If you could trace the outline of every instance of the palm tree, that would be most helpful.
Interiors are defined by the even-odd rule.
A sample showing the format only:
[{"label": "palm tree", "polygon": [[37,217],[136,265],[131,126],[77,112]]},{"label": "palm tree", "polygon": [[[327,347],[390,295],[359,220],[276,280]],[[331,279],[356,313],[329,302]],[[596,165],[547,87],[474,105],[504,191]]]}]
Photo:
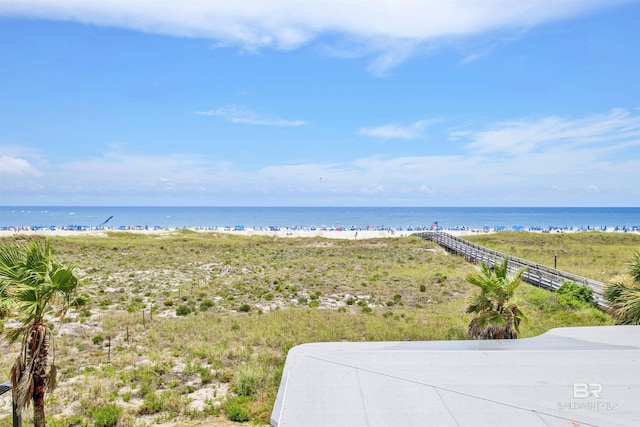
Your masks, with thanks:
[{"label": "palm tree", "polygon": [[478,272],[469,274],[465,280],[480,289],[471,296],[466,312],[475,314],[468,327],[468,335],[470,339],[514,339],[518,337],[520,321],[526,318],[515,304],[508,302],[521,282],[521,275],[527,269],[523,268],[514,273],[508,273],[508,256],[500,264],[496,264],[493,272],[490,265],[481,262]]},{"label": "palm tree", "polygon": [[608,301],[611,314],[616,318],[618,324],[640,324],[640,250],[634,254],[628,270],[630,278],[629,283],[625,283],[625,279],[618,280],[606,286],[604,290],[604,298]]},{"label": "palm tree", "polygon": [[56,381],[55,359],[49,367],[49,350],[51,331],[45,322],[45,316],[53,314],[62,317],[69,307],[77,303],[76,293],[79,282],[73,271],[73,267],[64,265],[54,258],[49,241],[34,240],[26,244],[17,244],[3,245],[0,249],[0,287],[12,301],[16,319],[20,322],[20,326],[7,331],[5,337],[11,343],[21,340],[21,351],[11,370],[11,380],[13,388],[14,401],[19,412],[33,401],[35,427],[45,427],[44,401],[45,393],[54,390]]}]

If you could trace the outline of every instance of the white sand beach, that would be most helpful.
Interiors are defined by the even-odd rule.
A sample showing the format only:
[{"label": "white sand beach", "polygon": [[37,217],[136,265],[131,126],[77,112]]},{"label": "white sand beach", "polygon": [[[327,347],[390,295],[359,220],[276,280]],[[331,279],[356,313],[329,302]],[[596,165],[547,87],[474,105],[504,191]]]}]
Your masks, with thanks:
[{"label": "white sand beach", "polygon": [[[429,230],[361,229],[356,230],[342,229],[291,229],[287,228],[271,229],[255,229],[249,228],[237,229],[222,227],[213,227],[205,228],[195,227],[185,229],[196,232],[205,233],[220,233],[245,236],[269,236],[283,238],[304,238],[319,237],[333,239],[355,240],[364,239],[397,238],[403,237]],[[141,229],[137,228],[125,229],[114,228],[104,229],[92,229],[72,230],[60,228],[43,228],[33,229],[16,227],[0,230],[0,237],[4,237],[16,235],[37,236],[106,236],[111,232],[130,233],[156,235],[165,235],[182,230],[174,228],[157,228]],[[443,231],[456,236],[464,236],[502,232],[494,229],[443,229]],[[559,229],[550,231],[528,230],[523,232],[550,233],[573,233],[586,231],[581,229]],[[603,232],[624,232],[611,227],[596,230]],[[628,232],[640,235],[640,230],[636,229]]]},{"label": "white sand beach", "polygon": [[[287,238],[298,238],[321,237],[335,239],[348,239],[353,240],[357,239],[390,238],[405,237],[416,231],[382,230],[360,230],[354,231],[350,230],[308,229],[281,229],[275,230],[246,228],[242,230],[237,230],[220,227],[214,228],[185,228],[191,231],[202,233],[220,233],[247,236],[269,236]],[[144,229],[129,229],[125,230],[115,229],[94,229],[78,230],[56,229],[40,229],[17,228],[13,229],[0,230],[0,237],[16,235],[69,236],[106,236],[109,232],[120,233],[129,233],[155,235],[160,235],[174,233],[180,230],[172,228]]]}]

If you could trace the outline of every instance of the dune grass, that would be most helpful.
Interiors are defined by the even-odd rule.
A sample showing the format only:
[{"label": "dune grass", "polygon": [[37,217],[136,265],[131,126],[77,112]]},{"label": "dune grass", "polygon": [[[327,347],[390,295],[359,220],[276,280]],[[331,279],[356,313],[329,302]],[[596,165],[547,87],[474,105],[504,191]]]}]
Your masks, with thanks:
[{"label": "dune grass", "polygon": [[468,240],[501,252],[552,267],[554,266],[554,254],[557,253],[557,268],[576,274],[603,282],[607,282],[616,275],[627,271],[629,263],[633,255],[640,247],[640,234],[634,233],[616,233],[596,232],[574,233],[551,233],[547,234],[537,233],[502,232],[491,234],[469,236]]},{"label": "dune grass", "polygon": [[[83,288],[92,302],[88,308],[56,326],[56,361],[61,373],[59,390],[50,395],[46,406],[51,426],[89,425],[116,417],[122,425],[145,425],[171,422],[209,425],[224,420],[250,420],[261,425],[268,423],[288,350],[298,344],[327,341],[379,341],[464,339],[470,317],[465,313],[466,299],[473,288],[464,279],[475,267],[458,256],[450,255],[433,243],[414,237],[405,238],[349,241],[320,239],[275,239],[271,237],[244,237],[206,233],[179,232],[168,235],[141,235],[113,232],[107,237],[52,237],[52,245],[60,257],[75,264],[85,280]],[[524,284],[517,290],[516,301],[529,318],[520,326],[523,338],[538,335],[553,327],[613,324],[611,317],[589,306],[564,307],[553,293]],[[582,243],[572,237],[543,235],[542,239],[553,238],[553,246],[569,254],[581,245],[592,245],[591,258],[608,258],[614,244],[584,235]],[[508,247],[528,246],[534,257],[545,254],[530,241],[527,232],[500,236]],[[17,349],[0,344],[0,372],[7,372]],[[626,266],[622,261],[612,275],[625,272]],[[181,305],[186,308],[183,316],[175,315]],[[10,425],[10,417],[3,418],[0,426]],[[528,253],[512,252],[529,259]]]}]

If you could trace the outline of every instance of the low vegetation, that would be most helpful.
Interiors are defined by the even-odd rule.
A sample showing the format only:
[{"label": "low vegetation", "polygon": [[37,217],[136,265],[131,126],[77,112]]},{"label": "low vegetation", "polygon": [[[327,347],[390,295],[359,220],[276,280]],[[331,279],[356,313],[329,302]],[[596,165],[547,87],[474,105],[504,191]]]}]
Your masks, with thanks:
[{"label": "low vegetation", "polygon": [[573,233],[536,233],[514,232],[501,232],[492,234],[483,234],[465,237],[469,240],[490,248],[513,256],[523,258],[550,267],[554,267],[554,260],[558,269],[566,271],[606,283],[616,276],[627,270],[629,262],[633,254],[640,246],[640,235],[636,233],[615,233],[595,232]]},{"label": "low vegetation", "polygon": [[[183,231],[168,235],[116,233],[103,237],[91,236],[51,237],[52,246],[61,260],[75,265],[88,306],[54,324],[56,363],[59,367],[58,389],[46,399],[49,426],[117,425],[134,426],[164,423],[186,425],[231,425],[249,420],[258,424],[268,424],[288,350],[298,344],[323,341],[372,341],[465,339],[471,316],[465,312],[474,287],[464,279],[477,268],[460,257],[451,255],[435,244],[415,237],[370,240],[280,239],[269,237],[245,237]],[[586,304],[567,305],[559,295],[524,283],[514,291],[511,301],[528,316],[520,325],[520,337],[536,336],[553,327],[614,324],[612,317]],[[0,372],[8,372],[20,348],[0,344]],[[593,243],[593,257],[607,257],[608,245],[599,241]],[[557,251],[566,251],[563,236],[553,242]],[[9,426],[11,422],[6,406],[0,425]],[[2,239],[9,243],[26,240],[23,236]],[[625,265],[612,272],[612,277],[627,270]],[[581,246],[571,238],[566,247]],[[520,243],[514,238],[507,245],[517,247]],[[13,321],[5,318],[5,328]]]},{"label": "low vegetation", "polygon": [[518,338],[520,324],[526,317],[514,302],[510,301],[516,290],[522,282],[521,277],[526,269],[522,268],[515,272],[508,272],[508,256],[500,263],[495,263],[493,270],[488,264],[480,263],[479,271],[468,275],[466,279],[468,283],[480,288],[469,297],[469,305],[466,311],[474,315],[468,327],[468,339],[514,339]]},{"label": "low vegetation", "polygon": [[640,250],[633,255],[627,274],[616,277],[605,289],[605,297],[618,324],[640,324]]}]

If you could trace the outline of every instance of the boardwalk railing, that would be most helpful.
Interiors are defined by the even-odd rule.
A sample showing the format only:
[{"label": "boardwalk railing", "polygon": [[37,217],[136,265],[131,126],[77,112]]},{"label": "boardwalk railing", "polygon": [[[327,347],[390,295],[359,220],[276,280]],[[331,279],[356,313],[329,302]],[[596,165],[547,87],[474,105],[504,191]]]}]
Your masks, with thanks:
[{"label": "boardwalk railing", "polygon": [[[583,277],[564,271],[551,268],[520,258],[509,256],[508,267],[510,271],[516,271],[521,268],[527,268],[522,276],[523,280],[536,286],[555,291],[566,281],[588,286],[593,292],[593,297],[599,308],[604,309],[608,307],[603,296],[604,283]],[[428,231],[414,234],[425,239],[434,241],[444,247],[451,252],[464,256],[467,260],[484,263],[492,266],[504,260],[505,254],[474,243],[441,231]]]}]

